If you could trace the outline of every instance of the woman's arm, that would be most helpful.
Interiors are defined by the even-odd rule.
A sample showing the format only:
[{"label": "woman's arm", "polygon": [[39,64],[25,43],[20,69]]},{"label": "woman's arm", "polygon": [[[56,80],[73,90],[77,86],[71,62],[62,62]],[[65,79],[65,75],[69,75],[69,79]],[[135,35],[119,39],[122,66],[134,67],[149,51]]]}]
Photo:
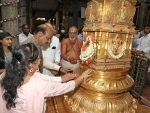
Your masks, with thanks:
[{"label": "woman's arm", "polygon": [[80,75],[82,76],[80,76],[74,80],[64,83],[58,83],[50,81],[44,81],[44,97],[48,97],[61,95],[66,93],[75,89],[75,87],[76,87],[85,79],[90,76],[91,76],[91,70],[87,70],[85,71]]},{"label": "woman's arm", "polygon": [[76,88],[79,84],[80,85],[81,82],[85,79],[91,76],[91,74],[90,74],[92,70],[89,69],[85,71],[80,75],[82,76],[80,76],[74,80],[75,82],[75,86]]}]

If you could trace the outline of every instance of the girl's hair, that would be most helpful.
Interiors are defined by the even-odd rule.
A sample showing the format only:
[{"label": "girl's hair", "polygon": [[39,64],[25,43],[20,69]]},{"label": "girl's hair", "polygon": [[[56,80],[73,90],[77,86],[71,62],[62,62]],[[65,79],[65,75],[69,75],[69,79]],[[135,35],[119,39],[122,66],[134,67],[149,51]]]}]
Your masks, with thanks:
[{"label": "girl's hair", "polygon": [[29,43],[27,44],[21,45],[14,48],[12,52],[12,61],[6,69],[6,73],[4,78],[3,79],[1,84],[3,88],[5,91],[3,95],[3,97],[6,101],[6,106],[8,110],[11,107],[15,107],[15,100],[17,96],[17,88],[20,87],[24,80],[24,78],[27,73],[26,67],[30,68],[29,65],[31,63],[32,63],[37,60],[38,56],[39,55],[38,50],[34,44],[33,43]]},{"label": "girl's hair", "polygon": [[[0,41],[0,69],[4,69],[5,67],[5,56],[2,43]],[[7,32],[0,32],[0,40],[2,40],[7,37],[10,36],[11,36],[11,34]],[[10,46],[8,48],[11,52],[11,46]]]}]

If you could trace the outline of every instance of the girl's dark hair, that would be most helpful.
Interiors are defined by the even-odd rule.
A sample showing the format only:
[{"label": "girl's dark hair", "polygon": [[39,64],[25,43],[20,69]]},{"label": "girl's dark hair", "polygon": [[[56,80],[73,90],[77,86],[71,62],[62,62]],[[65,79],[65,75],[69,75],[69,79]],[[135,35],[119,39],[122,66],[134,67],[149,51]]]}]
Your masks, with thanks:
[{"label": "girl's dark hair", "polygon": [[29,43],[27,44],[21,45],[14,48],[12,52],[12,62],[8,65],[10,66],[6,67],[6,72],[5,76],[2,80],[1,86],[2,86],[5,91],[3,95],[3,97],[6,101],[6,105],[7,109],[12,108],[10,107],[15,107],[15,100],[17,96],[17,88],[20,87],[24,80],[24,78],[27,73],[26,67],[30,68],[29,65],[31,63],[32,63],[37,60],[38,56],[39,55],[38,50],[34,44],[33,43]]},{"label": "girl's dark hair", "polygon": [[[0,41],[0,69],[4,69],[5,67],[5,53],[4,52],[2,43]],[[10,36],[11,36],[11,34],[7,32],[0,32],[0,40],[2,40],[7,37]],[[11,52],[11,46],[7,48],[10,50]]]}]

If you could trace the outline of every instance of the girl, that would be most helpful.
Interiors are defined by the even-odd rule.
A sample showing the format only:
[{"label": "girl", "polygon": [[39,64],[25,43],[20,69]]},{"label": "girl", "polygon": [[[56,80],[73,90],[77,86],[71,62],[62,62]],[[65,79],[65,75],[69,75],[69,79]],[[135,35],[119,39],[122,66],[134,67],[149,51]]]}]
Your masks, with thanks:
[{"label": "girl", "polygon": [[11,52],[12,38],[10,34],[11,33],[5,32],[0,32],[0,73],[4,72],[6,65],[11,62],[12,58]]}]

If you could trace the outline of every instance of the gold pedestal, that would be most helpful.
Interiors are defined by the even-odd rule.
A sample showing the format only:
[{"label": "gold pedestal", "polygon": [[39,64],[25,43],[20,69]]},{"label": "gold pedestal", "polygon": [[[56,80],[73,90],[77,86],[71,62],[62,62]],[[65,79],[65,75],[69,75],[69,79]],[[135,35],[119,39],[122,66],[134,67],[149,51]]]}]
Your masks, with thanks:
[{"label": "gold pedestal", "polygon": [[[82,63],[79,69],[74,72],[79,75],[88,68],[92,68],[92,76],[87,79],[82,83],[80,88],[70,96],[65,96],[64,104],[69,113],[135,113],[136,109],[136,101],[132,97],[128,91],[132,86],[134,82],[130,76],[128,75],[128,71],[130,67],[131,55],[132,43],[133,35],[135,32],[133,25],[133,18],[135,11],[135,4],[136,0],[92,0],[87,4],[87,8],[85,13],[86,17],[85,24],[83,30],[83,37],[85,37],[85,41],[83,42],[83,46],[81,50],[81,54],[80,56]],[[94,41],[93,39],[94,36]]]},{"label": "gold pedestal", "polygon": [[[73,96],[69,97],[66,94],[64,100],[64,105],[68,112],[69,113],[135,113],[136,108],[136,102],[132,97],[129,92],[127,92],[131,87],[133,85],[133,81],[131,77],[128,75],[127,74],[127,69],[125,69],[120,72],[119,71],[115,72],[111,72],[110,70],[107,72],[99,72],[93,71],[93,76],[90,78],[89,78],[83,82],[77,92],[75,92]],[[76,73],[80,74],[81,70],[79,72],[77,69]],[[82,66],[80,67],[84,70],[85,70]]]},{"label": "gold pedestal", "polygon": [[[64,97],[64,95],[60,95],[62,96],[52,97],[54,101],[54,103],[53,103],[50,101],[46,101],[47,107],[46,113],[69,113],[65,108],[63,103]],[[137,103],[137,109],[135,113],[150,113],[150,109],[148,107],[144,106],[141,105]]]}]

